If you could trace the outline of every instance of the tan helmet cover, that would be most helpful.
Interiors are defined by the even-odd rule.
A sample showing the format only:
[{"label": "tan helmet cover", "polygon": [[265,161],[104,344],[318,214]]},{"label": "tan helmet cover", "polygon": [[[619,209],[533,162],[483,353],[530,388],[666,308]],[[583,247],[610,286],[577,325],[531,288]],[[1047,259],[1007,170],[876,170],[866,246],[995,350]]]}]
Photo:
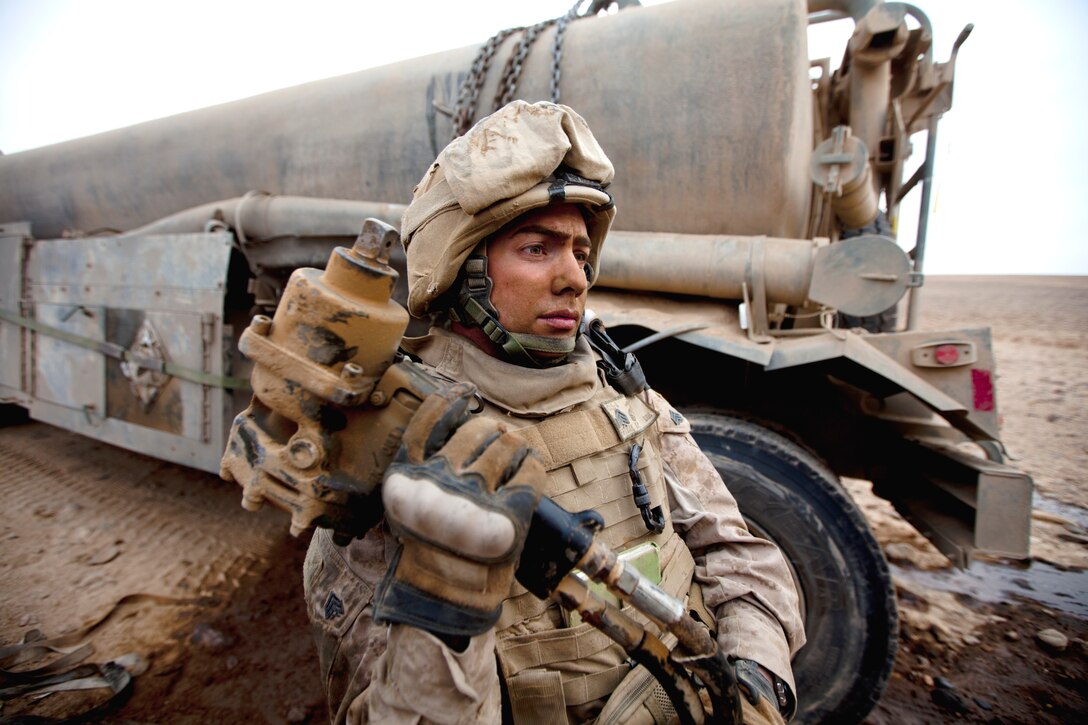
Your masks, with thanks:
[{"label": "tan helmet cover", "polygon": [[600,189],[568,182],[558,198],[552,189],[553,175],[561,164],[577,175],[605,187],[614,177],[614,168],[583,119],[567,106],[546,102],[532,104],[517,100],[485,118],[443,150],[414,190],[413,200],[403,215],[401,232],[407,255],[409,296],[407,305],[412,315],[421,316],[431,310],[431,304],[453,285],[463,264],[480,241],[520,215],[558,200],[583,205],[588,211],[587,230],[591,239],[590,263],[595,281],[601,247],[616,212],[609,195]]}]

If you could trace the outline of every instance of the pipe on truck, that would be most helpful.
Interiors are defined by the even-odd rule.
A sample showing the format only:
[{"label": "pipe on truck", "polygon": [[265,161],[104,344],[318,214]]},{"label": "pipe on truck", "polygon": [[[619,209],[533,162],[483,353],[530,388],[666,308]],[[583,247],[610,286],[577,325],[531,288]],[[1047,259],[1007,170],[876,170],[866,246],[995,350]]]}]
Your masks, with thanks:
[{"label": "pipe on truck", "polygon": [[[807,10],[803,0],[690,0],[578,20],[567,27],[560,69],[562,100],[585,117],[618,170],[612,191],[619,204],[618,226],[631,230],[804,237],[812,188],[808,175],[813,125],[807,51]],[[479,47],[473,46],[324,80],[39,149],[0,156],[0,222],[29,221],[37,238],[59,237],[67,230],[130,230],[191,207],[261,189],[275,194],[405,203],[428,166],[452,135],[452,122],[438,108],[451,108]],[[524,65],[517,95],[530,101],[550,98],[554,26],[539,34]],[[516,32],[500,48],[481,93],[476,119],[488,113],[502,69],[520,37]]]},{"label": "pipe on truck", "polygon": [[696,235],[611,231],[603,248],[597,285],[604,287],[704,296],[717,299],[740,300],[744,297],[742,286],[747,280],[750,290],[752,274],[762,274],[768,301],[802,306],[808,298],[816,246],[809,240],[728,235]]}]

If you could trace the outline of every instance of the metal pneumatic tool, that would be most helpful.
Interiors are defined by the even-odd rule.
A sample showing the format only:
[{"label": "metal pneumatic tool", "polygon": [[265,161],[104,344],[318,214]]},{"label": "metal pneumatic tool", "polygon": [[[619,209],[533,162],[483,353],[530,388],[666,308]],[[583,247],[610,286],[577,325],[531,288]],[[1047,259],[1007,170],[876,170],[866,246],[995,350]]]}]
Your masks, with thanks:
[{"label": "metal pneumatic tool", "polygon": [[[368,218],[352,248],[335,248],[325,269],[299,268],[290,277],[273,318],[258,314],[240,338],[239,349],[253,361],[251,404],[235,418],[221,464],[221,477],[243,486],[242,506],[255,511],[266,501],[291,514],[291,533],[296,536],[314,526],[331,529],[338,544],[363,535],[383,518],[380,485],[399,448],[405,428],[425,399],[450,384],[434,378],[397,349],[409,322],[408,313],[391,297],[398,274],[388,262],[399,235],[391,226]],[[666,593],[594,537],[604,523],[595,511],[571,513],[544,497],[535,513],[516,578],[541,599],[551,597],[608,635],[661,682],[683,723],[701,722],[706,718],[694,677],[708,688],[715,721],[739,721],[740,707],[733,673],[706,626],[691,617],[681,602]],[[657,626],[645,626],[591,590],[576,569],[655,622]],[[672,652],[660,639],[669,631],[679,644]]]}]

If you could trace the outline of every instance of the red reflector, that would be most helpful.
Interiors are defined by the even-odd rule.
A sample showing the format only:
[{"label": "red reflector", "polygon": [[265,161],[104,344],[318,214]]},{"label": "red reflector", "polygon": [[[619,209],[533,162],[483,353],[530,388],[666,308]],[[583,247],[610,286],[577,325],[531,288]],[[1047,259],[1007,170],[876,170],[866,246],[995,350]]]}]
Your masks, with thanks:
[{"label": "red reflector", "polygon": [[958,347],[954,345],[942,345],[935,348],[934,355],[936,362],[942,365],[951,365],[958,362],[960,355]]},{"label": "red reflector", "polygon": [[971,373],[973,389],[974,405],[975,409],[981,411],[990,411],[994,410],[994,388],[990,372],[988,370],[972,369]]}]

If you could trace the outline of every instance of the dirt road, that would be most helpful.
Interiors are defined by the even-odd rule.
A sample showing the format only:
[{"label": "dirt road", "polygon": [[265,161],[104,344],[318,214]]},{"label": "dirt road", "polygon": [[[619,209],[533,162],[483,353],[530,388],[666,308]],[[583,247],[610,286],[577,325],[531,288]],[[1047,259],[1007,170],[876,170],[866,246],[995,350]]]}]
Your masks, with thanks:
[{"label": "dirt road", "polygon": [[[306,542],[288,537],[285,520],[272,510],[251,514],[240,509],[238,491],[217,478],[123,451],[40,424],[23,422],[0,428],[0,465],[5,483],[0,489],[0,645],[15,644],[35,631],[47,638],[79,631],[95,646],[88,662],[102,663],[132,652],[146,660],[146,671],[136,675],[130,698],[104,721],[172,723],[234,722],[317,723],[327,720],[301,598],[299,575]],[[1051,723],[1082,721],[1088,709],[1088,578],[1088,502],[1083,473],[1088,463],[1088,278],[929,278],[923,292],[924,327],[992,326],[999,367],[999,392],[1007,445],[1038,485],[1031,567],[980,566],[967,573],[948,572],[941,557],[859,481],[846,482],[868,516],[895,569],[903,625],[895,673],[883,699],[868,720],[871,724],[955,722]],[[106,699],[101,690],[55,694],[35,702],[23,697],[4,703],[0,718],[15,718],[22,713],[59,718]],[[1042,643],[1036,635],[1051,628],[1066,638],[1064,650]]]}]

